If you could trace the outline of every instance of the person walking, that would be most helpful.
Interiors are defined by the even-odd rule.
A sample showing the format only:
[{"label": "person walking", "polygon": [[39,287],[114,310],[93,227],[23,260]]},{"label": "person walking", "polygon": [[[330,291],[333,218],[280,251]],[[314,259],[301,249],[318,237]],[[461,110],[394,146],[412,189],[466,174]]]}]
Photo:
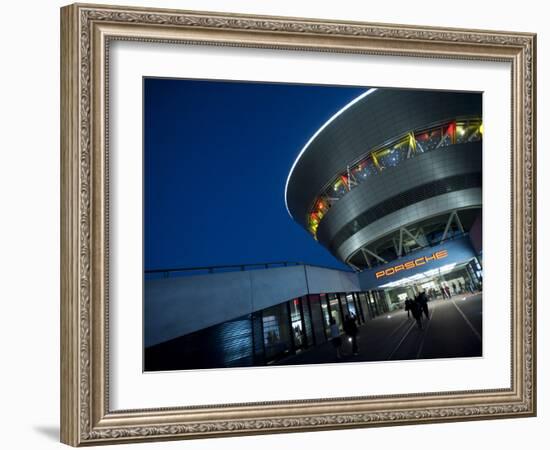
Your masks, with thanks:
[{"label": "person walking", "polygon": [[332,316],[330,319],[330,331],[331,341],[336,353],[336,357],[338,360],[341,359],[342,354],[341,353],[342,344],[342,340],[340,336],[340,332],[339,327],[334,318]]},{"label": "person walking", "polygon": [[411,312],[413,316],[417,323],[418,328],[421,330],[423,329],[422,322],[422,308],[418,300],[418,296],[416,296],[414,300],[411,303]]},{"label": "person walking", "polygon": [[344,331],[351,340],[352,344],[352,351],[353,355],[358,355],[358,345],[357,340],[358,328],[354,318],[348,315],[344,321]]},{"label": "person walking", "polygon": [[411,305],[413,301],[408,297],[407,298],[405,301],[405,311],[407,311],[407,316],[410,320],[411,314]]},{"label": "person walking", "polygon": [[420,305],[421,309],[421,314],[424,313],[424,314],[428,320],[430,319],[429,312],[428,303],[428,299],[424,291],[418,294],[418,304]]}]

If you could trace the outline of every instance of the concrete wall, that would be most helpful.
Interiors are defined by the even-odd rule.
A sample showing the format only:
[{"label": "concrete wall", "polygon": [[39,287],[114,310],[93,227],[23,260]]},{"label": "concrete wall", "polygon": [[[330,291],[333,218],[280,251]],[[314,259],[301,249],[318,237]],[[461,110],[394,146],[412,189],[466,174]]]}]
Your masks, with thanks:
[{"label": "concrete wall", "polygon": [[144,291],[144,322],[145,346],[148,347],[203,328],[210,326],[310,293],[350,292],[359,290],[359,282],[356,274],[330,269],[308,266],[291,266],[285,267],[179,277],[150,280],[145,280]]}]

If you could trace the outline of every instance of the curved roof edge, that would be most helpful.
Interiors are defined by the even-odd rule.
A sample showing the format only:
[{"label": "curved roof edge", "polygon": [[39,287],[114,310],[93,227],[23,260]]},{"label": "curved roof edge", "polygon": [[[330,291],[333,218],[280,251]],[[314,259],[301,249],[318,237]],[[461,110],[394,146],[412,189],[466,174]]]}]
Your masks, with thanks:
[{"label": "curved roof edge", "polygon": [[303,147],[296,158],[292,165],[286,180],[284,194],[285,206],[289,215],[294,219],[294,217],[290,211],[288,205],[287,196],[287,192],[290,179],[297,164],[303,154],[319,134],[338,117],[353,105],[377,90],[377,88],[371,88],[367,90],[367,91],[360,95],[344,106],[331,117],[314,133]]}]

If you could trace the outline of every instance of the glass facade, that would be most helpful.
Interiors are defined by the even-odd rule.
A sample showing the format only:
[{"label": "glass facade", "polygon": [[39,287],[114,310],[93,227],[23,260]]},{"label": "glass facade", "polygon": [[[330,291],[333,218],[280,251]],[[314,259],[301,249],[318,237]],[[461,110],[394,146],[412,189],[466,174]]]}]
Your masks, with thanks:
[{"label": "glass facade", "polygon": [[268,308],[262,311],[263,330],[264,350],[266,362],[285,355],[292,346],[292,342],[290,332],[290,326],[287,305],[283,304]]},{"label": "glass facade", "polygon": [[302,311],[301,310],[301,299],[293,299],[289,304],[292,335],[295,350],[296,349],[302,349],[307,347],[307,340],[305,334],[305,330]]},{"label": "glass facade", "polygon": [[339,328],[342,333],[343,329],[343,313],[338,295],[339,294],[328,294],[330,313],[332,319],[334,319]]},{"label": "glass facade", "polygon": [[479,118],[465,120],[455,120],[420,130],[412,131],[377,149],[368,150],[365,156],[358,162],[348,167],[344,172],[339,174],[330,182],[328,187],[316,198],[308,217],[308,228],[315,239],[319,224],[332,205],[359,184],[383,171],[397,166],[405,160],[420,154],[439,149],[443,149],[451,145],[482,141],[483,125]]},{"label": "glass facade", "polygon": [[330,312],[328,299],[326,294],[321,294],[320,297],[320,303],[322,312],[324,328],[325,328],[325,334],[326,336],[330,336],[330,324],[331,312]]},{"label": "glass facade", "polygon": [[257,355],[255,361],[269,364],[282,360],[285,356],[298,353],[307,349],[330,341],[330,319],[334,319],[338,325],[341,333],[343,333],[343,324],[346,316],[351,315],[356,318],[358,325],[362,325],[379,315],[387,312],[387,307],[384,303],[383,297],[374,291],[370,292],[317,294],[310,294],[254,313],[255,317],[261,318],[263,334],[263,355]]},{"label": "glass facade", "polygon": [[317,294],[312,294],[291,300],[283,304],[277,305],[253,314],[262,318],[264,338],[264,355],[258,355],[254,358],[257,365],[262,361],[266,364],[280,363],[287,356],[301,352],[309,348],[329,342],[331,338],[330,325],[331,317],[338,324],[341,334],[344,334],[343,323],[347,316],[354,316],[357,324],[361,326],[380,315],[389,312],[383,291],[370,291],[366,292]]}]

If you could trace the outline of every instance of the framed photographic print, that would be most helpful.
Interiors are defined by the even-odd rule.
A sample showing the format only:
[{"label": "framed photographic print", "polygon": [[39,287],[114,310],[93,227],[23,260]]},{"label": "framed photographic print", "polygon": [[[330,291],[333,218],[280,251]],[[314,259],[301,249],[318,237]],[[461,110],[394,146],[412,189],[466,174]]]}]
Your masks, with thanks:
[{"label": "framed photographic print", "polygon": [[535,136],[536,36],[532,34],[151,9],[78,4],[61,8],[62,66],[62,251],[62,396],[61,439],[70,446],[449,421],[533,416],[536,412],[535,291]]}]

